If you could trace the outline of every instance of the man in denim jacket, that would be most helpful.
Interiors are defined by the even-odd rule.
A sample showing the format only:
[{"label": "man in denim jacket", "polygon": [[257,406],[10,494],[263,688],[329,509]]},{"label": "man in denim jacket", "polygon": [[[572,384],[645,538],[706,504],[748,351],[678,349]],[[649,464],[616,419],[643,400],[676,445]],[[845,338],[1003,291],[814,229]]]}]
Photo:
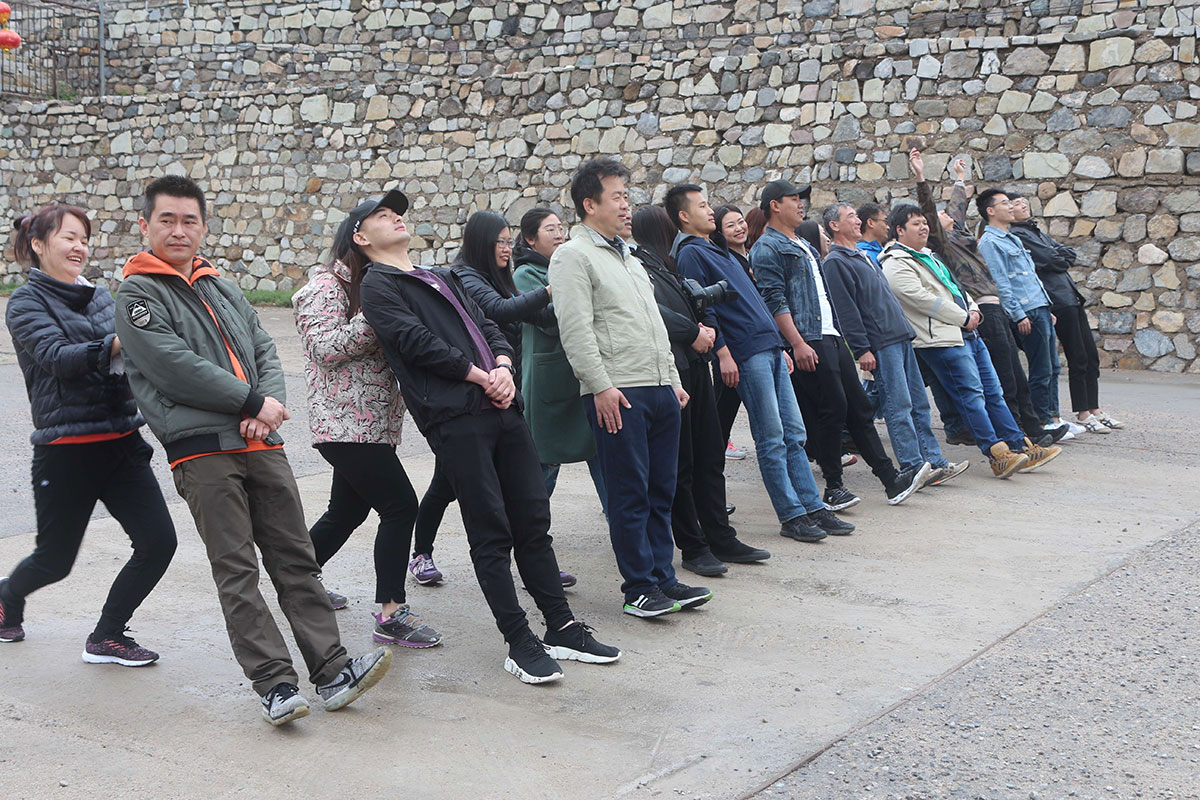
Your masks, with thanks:
[{"label": "man in denim jacket", "polygon": [[987,224],[979,243],[979,250],[987,264],[998,291],[1002,307],[1016,327],[1017,339],[1029,362],[1029,384],[1034,410],[1045,427],[1058,427],[1052,423],[1059,418],[1057,376],[1057,343],[1050,308],[1050,300],[1036,272],[1033,260],[1021,241],[1010,229],[1014,220],[1011,201],[1003,191],[995,188],[982,191],[976,200],[980,216]]}]

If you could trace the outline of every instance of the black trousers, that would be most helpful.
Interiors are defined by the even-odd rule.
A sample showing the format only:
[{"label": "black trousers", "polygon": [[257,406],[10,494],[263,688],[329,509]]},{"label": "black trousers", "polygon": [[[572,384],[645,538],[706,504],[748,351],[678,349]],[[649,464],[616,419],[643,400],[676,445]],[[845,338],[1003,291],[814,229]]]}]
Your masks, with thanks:
[{"label": "black trousers", "polygon": [[727,387],[721,377],[718,362],[714,360],[712,368],[713,372],[713,385],[715,390],[719,422],[724,442],[727,444],[731,435],[731,431],[741,405],[741,399],[736,389]]},{"label": "black trousers", "polygon": [[322,566],[339,551],[351,534],[365,521],[372,508],[379,514],[379,524],[374,544],[374,562],[376,577],[376,603],[406,602],[405,584],[406,566],[418,505],[415,491],[392,445],[364,443],[319,443],[315,448],[334,469],[329,503],[326,511],[310,530],[317,561]]},{"label": "black trousers", "polygon": [[559,629],[574,618],[564,595],[550,533],[550,507],[535,447],[523,417],[512,408],[457,417],[432,427],[426,437],[446,480],[458,498],[478,583],[507,642],[528,628],[527,617],[519,604],[511,572],[510,553],[525,584],[550,629]]},{"label": "black trousers", "polygon": [[432,555],[438,529],[450,504],[456,500],[457,496],[441,465],[441,459],[436,459],[435,468],[428,487],[420,502],[415,522],[413,549],[413,557],[419,554]]},{"label": "black trousers", "polygon": [[1056,306],[1052,310],[1057,319],[1056,330],[1066,356],[1069,372],[1069,386],[1072,408],[1076,413],[1098,408],[1099,357],[1094,339],[1083,306]]},{"label": "black trousers", "polygon": [[121,633],[137,608],[162,578],[174,554],[177,542],[174,526],[149,461],[154,451],[137,432],[115,440],[83,444],[38,445],[34,447],[32,478],[38,529],[34,552],[18,564],[7,581],[0,585],[0,597],[15,618],[8,621],[18,624],[22,621],[25,598],[36,590],[65,578],[71,571],[96,502],[100,500],[129,536],[134,552],[112,584],[94,633],[100,638]]},{"label": "black trousers", "polygon": [[726,508],[725,465],[725,440],[722,435],[714,389],[707,364],[699,364],[691,369],[685,369],[681,375],[683,386],[690,396],[688,404],[681,412],[678,471],[671,521],[674,540],[684,559],[690,559],[711,551],[714,546],[720,551],[736,538],[736,531],[730,524]]},{"label": "black trousers", "polygon": [[818,355],[818,364],[814,373],[795,369],[791,377],[808,434],[806,449],[813,455],[829,488],[842,487],[842,430],[848,430],[864,459],[885,487],[895,480],[897,472],[880,439],[874,425],[874,410],[859,380],[853,358],[841,337],[828,335],[809,343]]},{"label": "black trousers", "polygon": [[1027,435],[1041,435],[1042,422],[1033,407],[1027,377],[1018,355],[1019,350],[1007,315],[999,304],[980,304],[982,318],[978,331],[988,349],[990,358],[1000,380],[1005,400],[1014,418]]}]

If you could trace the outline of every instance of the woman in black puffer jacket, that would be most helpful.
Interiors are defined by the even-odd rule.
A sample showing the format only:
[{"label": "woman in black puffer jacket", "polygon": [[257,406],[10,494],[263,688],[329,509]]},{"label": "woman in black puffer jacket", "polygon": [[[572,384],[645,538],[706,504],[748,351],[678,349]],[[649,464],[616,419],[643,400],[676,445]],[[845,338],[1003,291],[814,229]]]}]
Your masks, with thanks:
[{"label": "woman in black puffer jacket", "polygon": [[85,662],[143,666],[158,659],[158,654],[140,646],[125,633],[127,622],[167,569],[177,545],[174,527],[149,461],[153,451],[136,430],[143,424],[124,373],[120,343],[114,332],[114,299],[106,289],[93,286],[81,276],[87,261],[91,223],[82,209],[56,204],[17,222],[15,244],[18,261],[31,266],[29,282],[14,292],[8,304],[6,318],[30,398],[34,427],[32,477],[38,528],[34,552],[0,582],[0,642],[22,641],[25,598],[37,589],[63,579],[71,570],[96,501],[101,501],[130,537],[134,553],[113,583],[97,625],[86,641],[83,657]]},{"label": "woman in black puffer jacket", "polygon": [[[514,380],[519,391],[521,384],[522,323],[527,322],[543,325],[556,325],[551,305],[551,291],[548,287],[521,294],[512,281],[512,253],[515,239],[503,216],[481,210],[470,217],[463,230],[463,245],[451,269],[461,280],[464,288],[487,317],[497,324],[514,350]],[[432,551],[437,531],[448,505],[456,499],[447,479],[436,469],[420,505],[414,531],[414,552],[410,570],[420,583],[419,570],[433,566]],[[576,579],[567,573],[560,573],[564,587],[574,585]]]}]

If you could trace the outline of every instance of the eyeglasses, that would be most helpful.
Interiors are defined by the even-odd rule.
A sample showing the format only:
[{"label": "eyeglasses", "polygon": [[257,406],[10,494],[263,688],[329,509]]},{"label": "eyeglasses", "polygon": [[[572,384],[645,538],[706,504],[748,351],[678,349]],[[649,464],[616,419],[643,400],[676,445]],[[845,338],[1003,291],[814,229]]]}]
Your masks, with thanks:
[{"label": "eyeglasses", "polygon": [[539,232],[556,233],[563,233],[565,229],[563,225],[559,224],[555,224],[553,225],[546,225],[539,228]]},{"label": "eyeglasses", "polygon": [[516,241],[512,239],[498,239],[495,244],[502,249],[512,249]]}]

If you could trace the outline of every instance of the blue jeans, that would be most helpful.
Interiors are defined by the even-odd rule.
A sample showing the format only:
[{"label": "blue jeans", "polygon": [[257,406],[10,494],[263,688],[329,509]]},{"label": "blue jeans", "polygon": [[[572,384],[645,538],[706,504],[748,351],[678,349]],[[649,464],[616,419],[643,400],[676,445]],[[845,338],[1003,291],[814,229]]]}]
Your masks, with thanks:
[{"label": "blue jeans", "polygon": [[[608,512],[606,490],[598,459],[594,457],[586,462],[590,475],[602,506],[602,511],[607,518]],[[555,464],[541,463],[541,469],[548,498],[553,495],[561,465]]]},{"label": "blue jeans", "polygon": [[1032,329],[1028,335],[1017,334],[1017,340],[1029,363],[1029,384],[1032,403],[1036,413],[1043,424],[1049,423],[1058,416],[1058,391],[1057,376],[1058,370],[1057,345],[1051,313],[1049,307],[1041,307],[1027,312]]},{"label": "blue jeans", "polygon": [[753,355],[739,364],[740,379],[737,388],[747,412],[763,482],[781,523],[824,507],[805,449],[806,432],[782,351],[771,349]]},{"label": "blue jeans", "polygon": [[989,455],[990,448],[999,441],[1004,441],[1017,450],[1024,447],[1025,435],[1017,425],[1003,397],[1002,387],[996,374],[986,347],[980,338],[969,338],[961,346],[921,348],[920,356],[934,372],[942,386],[954,400],[978,446],[985,455]]},{"label": "blue jeans", "polygon": [[927,461],[935,467],[942,467],[948,464],[931,429],[929,400],[911,342],[900,342],[877,349],[875,353],[877,364],[875,375],[876,385],[880,394],[883,413],[893,451],[901,471],[916,467]]},{"label": "blue jeans", "polygon": [[621,388],[631,408],[620,408],[622,428],[613,435],[598,424],[593,395],[585,395],[584,400],[587,417],[595,439],[599,466],[607,492],[610,537],[618,568],[624,579],[621,589],[628,603],[653,587],[668,588],[677,582],[672,562],[675,548],[671,525],[671,513],[676,486],[680,423],[680,406],[673,389],[667,386]]}]

